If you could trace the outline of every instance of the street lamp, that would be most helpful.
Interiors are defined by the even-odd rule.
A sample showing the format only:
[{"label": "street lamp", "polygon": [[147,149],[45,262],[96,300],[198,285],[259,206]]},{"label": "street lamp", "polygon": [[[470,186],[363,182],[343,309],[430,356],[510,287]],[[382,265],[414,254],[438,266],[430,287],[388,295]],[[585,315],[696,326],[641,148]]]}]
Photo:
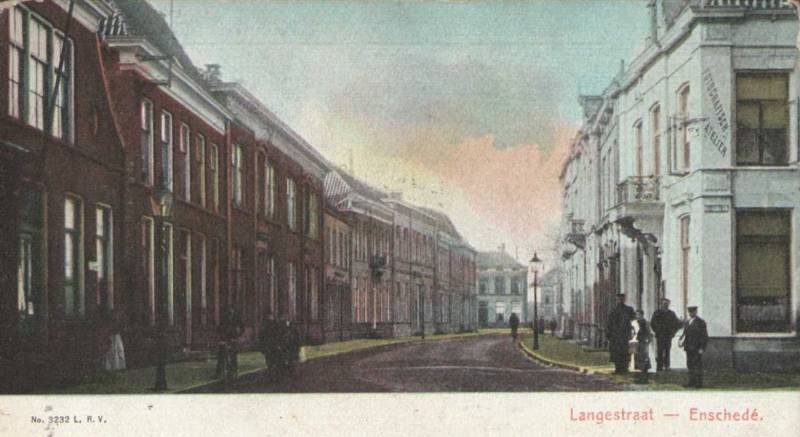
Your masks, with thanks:
[{"label": "street lamp", "polygon": [[167,292],[168,286],[168,274],[167,269],[169,268],[168,257],[169,244],[166,223],[171,219],[173,203],[173,193],[163,182],[157,193],[150,199],[152,212],[161,234],[160,242],[161,262],[161,305],[162,313],[158,319],[157,346],[157,363],[153,391],[159,392],[167,390],[166,371],[166,347],[165,343],[166,329],[166,321],[168,310]]},{"label": "street lamp", "polygon": [[534,275],[533,289],[534,293],[533,326],[533,350],[539,350],[539,337],[538,314],[538,296],[537,292],[538,282],[538,273],[542,263],[542,260],[538,258],[536,251],[529,262],[530,269]]}]

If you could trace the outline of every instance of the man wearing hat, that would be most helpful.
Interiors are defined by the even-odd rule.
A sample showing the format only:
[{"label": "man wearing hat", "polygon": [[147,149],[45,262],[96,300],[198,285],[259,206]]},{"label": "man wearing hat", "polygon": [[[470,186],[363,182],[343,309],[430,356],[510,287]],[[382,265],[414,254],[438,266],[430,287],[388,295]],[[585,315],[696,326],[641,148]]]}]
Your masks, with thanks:
[{"label": "man wearing hat", "polygon": [[669,309],[670,299],[662,299],[660,308],[654,312],[651,318],[651,325],[656,337],[656,346],[657,352],[656,357],[657,367],[657,371],[670,370],[670,353],[671,343],[674,336],[681,327],[681,323],[677,316],[673,311]]},{"label": "man wearing hat", "polygon": [[702,388],[703,384],[703,368],[702,357],[708,341],[707,327],[705,321],[697,315],[697,306],[688,306],[689,319],[685,322],[681,341],[687,357],[687,364],[689,375],[689,379],[688,384],[684,387]]},{"label": "man wearing hat", "polygon": [[615,365],[615,373],[619,374],[628,372],[630,360],[629,342],[632,338],[633,328],[631,323],[636,317],[633,308],[625,304],[625,295],[621,293],[617,295],[617,304],[609,315],[607,325],[606,336],[609,342],[609,351],[611,360]]}]

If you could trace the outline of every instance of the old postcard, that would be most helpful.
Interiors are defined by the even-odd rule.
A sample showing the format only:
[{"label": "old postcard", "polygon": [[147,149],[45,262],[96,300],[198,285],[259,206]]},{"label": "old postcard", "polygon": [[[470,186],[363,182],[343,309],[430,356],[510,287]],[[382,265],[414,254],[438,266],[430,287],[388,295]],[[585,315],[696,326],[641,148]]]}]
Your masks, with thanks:
[{"label": "old postcard", "polygon": [[792,435],[800,428],[800,22],[796,0],[10,0],[0,1],[0,435],[10,435],[482,435],[759,434]]}]

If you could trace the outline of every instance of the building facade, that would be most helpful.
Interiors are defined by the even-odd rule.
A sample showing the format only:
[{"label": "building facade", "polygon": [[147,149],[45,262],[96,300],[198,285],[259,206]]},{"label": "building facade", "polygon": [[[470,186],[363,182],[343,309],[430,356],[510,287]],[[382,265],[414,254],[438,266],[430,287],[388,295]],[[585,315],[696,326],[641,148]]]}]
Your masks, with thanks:
[{"label": "building facade", "polygon": [[477,252],[478,288],[477,305],[478,323],[480,327],[506,327],[512,312],[518,315],[521,324],[530,321],[528,313],[528,300],[527,267],[521,264],[506,252],[504,244],[495,252]]},{"label": "building facade", "polygon": [[[625,292],[629,303],[651,315],[661,297],[669,298],[677,314],[685,317],[687,305],[696,305],[708,325],[711,339],[704,360],[713,367],[738,369],[796,369],[800,352],[797,330],[800,293],[797,278],[800,271],[798,225],[800,218],[800,168],[798,164],[797,85],[796,10],[778,1],[663,1],[651,5],[653,27],[644,51],[627,64],[602,95],[582,98],[585,116],[562,175],[564,210],[561,280],[573,299],[568,318],[574,327],[572,334],[589,344],[602,345],[604,323],[615,292]],[[683,363],[683,353],[675,346],[673,362]]]}]

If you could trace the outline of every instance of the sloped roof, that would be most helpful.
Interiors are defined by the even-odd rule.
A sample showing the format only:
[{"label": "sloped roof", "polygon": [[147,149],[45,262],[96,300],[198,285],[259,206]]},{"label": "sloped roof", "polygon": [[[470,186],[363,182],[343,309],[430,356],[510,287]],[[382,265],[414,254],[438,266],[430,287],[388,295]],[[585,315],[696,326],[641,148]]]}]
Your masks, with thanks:
[{"label": "sloped roof", "polygon": [[371,185],[365,181],[361,180],[345,171],[337,171],[338,175],[341,177],[345,184],[349,186],[351,190],[371,200],[379,202],[388,197],[389,197],[388,193]]},{"label": "sloped roof", "polygon": [[424,207],[417,207],[418,209],[435,218],[443,231],[448,233],[454,237],[458,239],[463,239],[461,235],[456,228],[449,217],[445,214],[439,211],[432,209]]},{"label": "sloped roof", "polygon": [[513,269],[524,269],[525,267],[508,254],[504,252],[495,251],[491,252],[478,252],[477,257],[477,265],[479,270],[483,270],[492,268]]},{"label": "sloped roof", "polygon": [[100,32],[105,36],[135,36],[145,38],[163,53],[176,59],[185,72],[200,83],[205,84],[202,76],[193,64],[190,58],[170,28],[164,17],[149,3],[145,0],[105,0],[118,14],[106,20],[101,26]]}]

